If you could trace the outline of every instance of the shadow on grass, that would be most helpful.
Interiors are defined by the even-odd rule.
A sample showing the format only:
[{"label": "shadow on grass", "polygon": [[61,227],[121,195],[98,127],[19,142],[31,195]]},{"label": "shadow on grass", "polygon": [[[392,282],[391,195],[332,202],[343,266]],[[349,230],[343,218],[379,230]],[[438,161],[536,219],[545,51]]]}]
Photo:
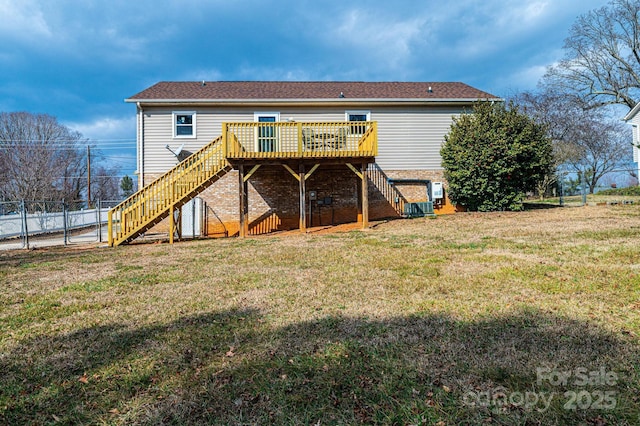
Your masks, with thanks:
[{"label": "shadow on grass", "polygon": [[[135,327],[117,324],[86,328],[70,334],[34,337],[20,343],[0,358],[3,379],[0,394],[0,424],[92,423],[127,424],[401,424],[479,424],[489,420],[497,424],[635,424],[638,420],[638,351],[637,340],[619,338],[597,326],[528,309],[510,316],[465,322],[446,316],[428,314],[387,319],[328,317],[278,328],[273,326],[256,310],[235,310],[182,317],[168,323]],[[578,383],[580,371],[615,373],[615,382],[602,383],[595,378],[588,384]],[[612,392],[616,408],[595,410],[586,408],[597,400],[599,392]],[[539,367],[550,373],[572,372],[565,385],[537,378]],[[565,409],[572,391],[584,394],[577,409]],[[553,397],[550,405],[531,399],[535,396]]]},{"label": "shadow on grass", "polygon": [[98,260],[106,252],[89,246],[85,247],[75,247],[51,246],[32,250],[27,250],[23,249],[15,250],[0,250],[0,268],[14,267],[18,267],[26,265],[35,266],[44,263],[66,261],[77,259],[85,259],[89,256],[95,256]]},{"label": "shadow on grass", "polygon": [[563,206],[559,204],[546,203],[542,202],[525,202],[524,201],[523,206],[525,210],[532,210],[549,209],[562,208]]}]

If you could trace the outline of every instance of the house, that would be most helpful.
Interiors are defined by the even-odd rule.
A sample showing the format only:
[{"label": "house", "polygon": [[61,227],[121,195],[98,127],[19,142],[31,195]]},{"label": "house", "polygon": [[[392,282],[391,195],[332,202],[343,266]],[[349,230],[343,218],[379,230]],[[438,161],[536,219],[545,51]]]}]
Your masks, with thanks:
[{"label": "house", "polygon": [[196,197],[204,201],[203,229],[206,235],[241,235],[358,221],[365,227],[370,219],[416,214],[421,211],[440,213],[453,212],[454,208],[447,199],[439,150],[455,116],[469,110],[475,102],[500,100],[495,96],[462,83],[424,82],[345,82],[203,81],[199,82],[160,82],[125,100],[137,106],[137,166],[140,191],[111,211],[111,245],[127,242],[161,222],[168,227],[171,241],[181,235],[183,205]]},{"label": "house", "polygon": [[636,172],[636,176],[640,177],[640,115],[637,113],[640,112],[640,102],[622,119],[631,125],[633,130],[633,138],[632,142],[634,146],[633,149],[633,160],[636,164],[637,169]]}]

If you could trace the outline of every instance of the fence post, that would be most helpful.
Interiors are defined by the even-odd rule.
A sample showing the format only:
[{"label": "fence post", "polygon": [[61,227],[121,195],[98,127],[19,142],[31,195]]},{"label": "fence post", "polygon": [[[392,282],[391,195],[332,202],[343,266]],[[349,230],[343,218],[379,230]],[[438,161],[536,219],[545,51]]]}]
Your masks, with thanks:
[{"label": "fence post", "polygon": [[66,204],[63,199],[62,204],[63,221],[64,237],[64,246],[67,246],[68,235],[67,232],[67,217]]},{"label": "fence post", "polygon": [[99,198],[97,201],[97,217],[98,241],[102,243],[102,233],[101,214],[101,201]]},{"label": "fence post", "polygon": [[29,249],[28,229],[27,220],[27,214],[26,205],[24,200],[22,200],[21,205],[23,224],[23,247],[27,249]]},{"label": "fence post", "polygon": [[564,206],[564,191],[563,182],[564,178],[565,177],[561,176],[559,182],[559,204],[560,206]]},{"label": "fence post", "polygon": [[584,207],[587,203],[586,181],[586,168],[585,170],[581,175],[582,196],[582,204]]}]

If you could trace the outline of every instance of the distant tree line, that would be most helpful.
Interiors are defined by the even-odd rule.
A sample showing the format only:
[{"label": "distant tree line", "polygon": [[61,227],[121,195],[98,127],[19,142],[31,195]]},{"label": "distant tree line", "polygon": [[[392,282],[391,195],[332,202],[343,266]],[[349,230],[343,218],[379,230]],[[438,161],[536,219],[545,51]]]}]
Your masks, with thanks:
[{"label": "distant tree line", "polygon": [[91,143],[79,133],[59,123],[55,117],[45,114],[37,114],[26,112],[0,112],[0,200],[11,201],[27,200],[42,201],[63,201],[72,207],[82,207],[100,200],[119,200],[123,194],[130,194],[133,190],[133,183],[129,177],[123,189],[119,178],[120,166],[104,163],[97,149],[91,148],[91,200],[87,200],[88,190],[88,154]]},{"label": "distant tree line", "polygon": [[[633,139],[630,126],[619,120],[640,101],[640,3],[636,0],[611,0],[607,6],[596,9],[578,17],[571,28],[564,45],[564,58],[555,65],[550,66],[541,80],[537,91],[520,93],[514,100],[522,106],[523,111],[539,123],[546,126],[554,148],[554,168],[583,177],[589,193],[593,193],[601,180],[609,173],[618,170],[626,170],[632,177],[637,178],[636,173],[630,169]],[[542,194],[556,183],[558,173],[554,172],[545,178],[538,187],[538,192]]]},{"label": "distant tree line", "polygon": [[535,192],[541,197],[550,192],[566,174],[575,176],[571,183],[585,186],[592,194],[601,180],[611,172],[626,169],[633,179],[638,177],[631,168],[632,140],[631,128],[619,119],[640,102],[640,3],[636,0],[613,0],[606,6],[589,12],[577,18],[564,45],[565,57],[557,64],[549,67],[535,91],[516,94],[506,105],[475,105],[472,115],[464,115],[456,119],[441,151],[451,199],[473,210],[520,209],[526,192]]}]

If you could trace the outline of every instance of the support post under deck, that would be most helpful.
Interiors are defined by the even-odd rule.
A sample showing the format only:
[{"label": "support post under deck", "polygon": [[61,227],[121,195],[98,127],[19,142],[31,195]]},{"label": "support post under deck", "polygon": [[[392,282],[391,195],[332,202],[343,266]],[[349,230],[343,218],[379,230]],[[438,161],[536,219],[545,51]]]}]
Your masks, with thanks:
[{"label": "support post under deck", "polygon": [[362,222],[363,228],[367,228],[369,225],[369,213],[368,190],[368,164],[365,162],[363,162],[361,171],[362,179],[362,204]]},{"label": "support post under deck", "polygon": [[182,207],[176,207],[175,205],[171,205],[169,213],[169,243],[173,244],[176,239],[182,239]]},{"label": "support post under deck", "polygon": [[306,177],[304,164],[300,164],[299,171],[299,191],[300,215],[299,228],[301,232],[306,232],[306,183],[305,185]]},{"label": "support post under deck", "polygon": [[246,237],[248,233],[248,226],[247,217],[248,209],[247,194],[248,184],[245,180],[244,165],[241,163],[238,168],[239,182],[239,237]]}]

